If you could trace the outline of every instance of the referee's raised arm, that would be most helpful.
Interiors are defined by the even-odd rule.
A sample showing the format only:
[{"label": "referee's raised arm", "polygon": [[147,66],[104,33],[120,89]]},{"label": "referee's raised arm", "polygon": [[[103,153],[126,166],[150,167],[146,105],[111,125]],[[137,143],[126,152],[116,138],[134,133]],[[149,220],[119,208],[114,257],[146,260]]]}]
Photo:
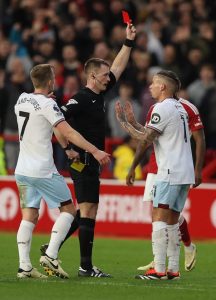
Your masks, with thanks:
[{"label": "referee's raised arm", "polygon": [[136,29],[133,24],[128,24],[126,30],[126,39],[121,49],[114,60],[110,69],[110,70],[115,76],[116,80],[118,80],[125,69],[126,67],[130,56],[131,50],[134,44],[134,40],[136,35]]}]

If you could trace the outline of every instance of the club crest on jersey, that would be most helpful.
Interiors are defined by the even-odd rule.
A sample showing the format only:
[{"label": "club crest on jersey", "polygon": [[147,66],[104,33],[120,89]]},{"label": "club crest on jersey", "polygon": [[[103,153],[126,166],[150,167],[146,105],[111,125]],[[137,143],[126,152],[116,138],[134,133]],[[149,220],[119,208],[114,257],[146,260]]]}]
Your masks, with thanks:
[{"label": "club crest on jersey", "polygon": [[66,105],[74,104],[78,104],[78,102],[74,99],[69,99]]},{"label": "club crest on jersey", "polygon": [[156,124],[159,123],[161,118],[159,114],[157,113],[153,113],[151,118],[151,122],[152,124]]}]

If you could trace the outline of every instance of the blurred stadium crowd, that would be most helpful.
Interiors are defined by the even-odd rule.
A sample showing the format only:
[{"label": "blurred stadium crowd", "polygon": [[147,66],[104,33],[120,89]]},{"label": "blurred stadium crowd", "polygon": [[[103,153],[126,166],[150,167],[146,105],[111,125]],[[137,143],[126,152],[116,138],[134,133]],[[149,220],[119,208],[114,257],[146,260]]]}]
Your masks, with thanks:
[{"label": "blurred stadium crowd", "polygon": [[[14,106],[20,93],[32,91],[32,87],[29,76],[29,71],[35,64],[44,63],[51,63],[56,69],[56,91],[57,101],[60,106],[69,100],[85,82],[83,71],[84,62],[91,57],[99,57],[111,62],[121,47],[125,39],[125,26],[122,21],[121,13],[123,8],[128,11],[137,30],[137,36],[129,64],[116,87],[106,96],[107,120],[107,134],[110,150],[115,142],[125,138],[124,133],[116,122],[114,114],[113,104],[117,98],[132,100],[137,117],[143,125],[148,109],[154,102],[149,93],[148,86],[154,73],[162,68],[171,70],[177,73],[183,85],[179,95],[195,104],[199,110],[205,127],[206,140],[208,152],[211,158],[216,157],[216,82],[215,77],[216,57],[215,53],[216,45],[215,35],[216,31],[216,0],[210,0],[99,0],[9,0],[0,0],[0,147],[0,174],[4,174],[4,155],[6,156],[7,170],[13,170],[16,163],[18,152],[18,144],[14,138],[17,134],[17,126],[14,111]],[[58,146],[54,144],[57,164],[59,168],[63,168],[63,160]]]}]

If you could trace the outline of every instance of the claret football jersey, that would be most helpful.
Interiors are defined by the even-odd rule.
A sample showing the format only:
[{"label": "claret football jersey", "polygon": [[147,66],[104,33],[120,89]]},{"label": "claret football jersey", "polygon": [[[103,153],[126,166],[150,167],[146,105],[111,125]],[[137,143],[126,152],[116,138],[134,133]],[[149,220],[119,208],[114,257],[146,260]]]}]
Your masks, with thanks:
[{"label": "claret football jersey", "polygon": [[41,94],[27,93],[22,93],[19,98],[15,106],[15,112],[17,119],[19,134],[20,146],[20,150],[17,165],[15,170],[15,174],[18,174],[32,177],[45,178],[51,178],[53,173],[58,173],[53,160],[53,150],[51,141],[53,133],[53,127],[57,125],[57,124],[65,119],[62,113],[54,100]]}]

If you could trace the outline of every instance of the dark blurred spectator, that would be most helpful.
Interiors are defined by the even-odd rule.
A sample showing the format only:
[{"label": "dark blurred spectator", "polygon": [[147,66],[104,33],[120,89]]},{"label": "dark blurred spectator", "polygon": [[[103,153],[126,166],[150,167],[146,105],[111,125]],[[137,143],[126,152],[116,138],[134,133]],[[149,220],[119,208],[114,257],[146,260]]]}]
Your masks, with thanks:
[{"label": "dark blurred spectator", "polygon": [[107,103],[108,109],[107,108],[108,114],[108,125],[110,129],[110,136],[115,138],[117,137],[124,138],[127,134],[121,127],[115,116],[115,104],[117,100],[120,100],[123,105],[126,101],[130,101],[132,103],[135,116],[139,123],[140,119],[140,115],[141,107],[137,101],[133,97],[133,86],[128,82],[123,82],[121,83],[120,83],[118,96],[110,101],[111,102]]},{"label": "dark blurred spectator", "polygon": [[207,148],[214,149],[216,149],[216,87],[213,87],[207,91],[202,100],[202,102],[200,106],[200,113],[204,126],[206,140],[206,144]]},{"label": "dark blurred spectator", "polygon": [[163,63],[161,64],[161,68],[168,70],[170,70],[174,72],[179,76],[181,75],[181,72],[180,67],[177,60],[177,55],[175,47],[171,44],[167,44],[164,48],[163,59]]},{"label": "dark blurred spectator", "polygon": [[150,92],[149,87],[152,81],[153,76],[162,69],[159,67],[150,67],[147,74],[147,80],[145,85],[143,84],[140,94],[141,112],[141,122],[140,122],[143,126],[146,122],[146,117],[149,110],[152,105],[155,104],[155,100],[152,97]]},{"label": "dark blurred spectator", "polygon": [[48,61],[48,60],[56,58],[55,46],[53,41],[51,40],[41,40],[37,42],[37,48],[35,55],[33,56],[33,60],[34,64],[40,64],[47,63]]},{"label": "dark blurred spectator", "polygon": [[154,51],[150,48],[149,43],[149,41],[148,36],[146,32],[142,30],[137,35],[135,42],[136,48],[137,48],[141,51],[146,52],[151,56],[151,65],[158,65],[159,63],[157,56]]},{"label": "dark blurred spectator", "polygon": [[[75,75],[69,75],[65,77],[65,78],[63,86],[58,89],[55,93],[56,97],[56,100],[59,106],[65,105],[78,91],[80,88],[80,83],[78,77]],[[54,145],[55,163],[56,165],[58,170],[63,170],[67,168],[67,161],[68,161],[64,151],[63,151],[61,146],[57,143]]]},{"label": "dark blurred spectator", "polygon": [[201,66],[203,62],[203,54],[200,48],[193,48],[191,49],[190,49],[184,62],[184,66],[182,72],[182,76],[179,78],[181,78],[182,86],[185,87],[187,86],[199,77],[199,71]]},{"label": "dark blurred spectator", "polygon": [[62,55],[64,71],[64,76],[73,75],[75,74],[78,75],[80,74],[82,70],[82,66],[80,61],[78,59],[78,53],[76,47],[72,45],[67,45],[63,47],[62,51]]},{"label": "dark blurred spectator", "polygon": [[54,67],[55,71],[55,89],[57,90],[63,87],[64,81],[64,67],[60,60],[54,59],[52,59],[47,62],[50,64]]},{"label": "dark blurred spectator", "polygon": [[75,74],[73,75],[69,75],[65,77],[64,83],[62,87],[58,89],[57,93],[56,91],[57,101],[60,106],[65,105],[68,101],[68,100],[72,98],[72,96],[76,94],[80,87],[80,83],[78,78]]},{"label": "dark blurred spectator", "polygon": [[8,97],[8,93],[7,90],[5,86],[5,72],[4,70],[0,68],[0,136],[3,132],[5,127],[5,119],[7,111],[8,101],[7,102]]},{"label": "dark blurred spectator", "polygon": [[114,56],[112,50],[108,45],[107,43],[102,41],[95,44],[94,50],[92,56],[93,57],[97,57],[105,60],[110,63],[114,60]]},{"label": "dark blurred spectator", "polygon": [[151,56],[148,52],[144,52],[139,49],[140,48],[135,48],[131,56],[131,64],[126,70],[122,77],[124,77],[122,78],[131,82],[134,88],[134,93],[135,97],[139,100],[140,98],[140,94],[144,85],[146,84],[147,76],[148,71],[151,66]]},{"label": "dark blurred spectator", "polygon": [[[7,111],[5,117],[4,134],[8,137],[13,139],[18,133],[17,123],[16,118],[14,111],[14,107],[20,94],[24,91],[32,91],[32,86],[29,79],[26,75],[22,62],[20,58],[14,58],[11,62],[9,78],[9,81],[7,85],[7,92],[8,96],[7,99],[8,103],[7,104]],[[18,156],[19,146],[18,142],[14,141],[5,141],[5,148],[7,165],[8,169],[12,170],[15,168]]]},{"label": "dark blurred spectator", "polygon": [[199,77],[198,79],[197,79],[188,86],[187,91],[189,98],[190,101],[195,104],[196,107],[199,108],[201,104],[202,100],[204,96],[208,90],[213,88],[216,87],[215,74],[215,70],[213,66],[208,64],[203,64],[200,70]]},{"label": "dark blurred spectator", "polygon": [[0,42],[0,67],[2,68],[6,68],[8,57],[10,56],[11,50],[11,42],[10,44],[9,40],[1,38],[3,39]]},{"label": "dark blurred spectator", "polygon": [[120,25],[117,25],[113,26],[112,30],[111,31],[110,38],[110,42],[113,50],[117,52],[120,48],[122,44],[124,41],[124,34],[122,34],[126,31],[125,30],[123,26],[119,24]]},{"label": "dark blurred spectator", "polygon": [[209,62],[216,63],[215,52],[216,43],[215,36],[215,28],[213,24],[207,21],[202,21],[202,22],[198,24],[198,37],[203,50],[205,56],[205,60],[206,60]]}]

